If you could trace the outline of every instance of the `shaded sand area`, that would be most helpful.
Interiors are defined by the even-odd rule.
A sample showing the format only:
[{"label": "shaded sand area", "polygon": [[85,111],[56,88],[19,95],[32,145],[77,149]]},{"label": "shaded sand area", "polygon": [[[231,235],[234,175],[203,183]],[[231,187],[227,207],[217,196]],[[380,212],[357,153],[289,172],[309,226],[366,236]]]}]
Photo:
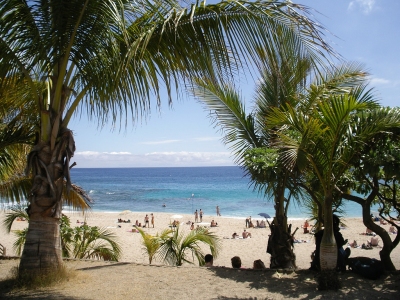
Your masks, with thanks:
[{"label": "shaded sand area", "polygon": [[400,299],[400,273],[384,275],[381,279],[373,281],[362,279],[349,271],[340,275],[342,289],[335,291],[318,291],[314,273],[307,270],[301,270],[288,274],[269,269],[264,271],[254,270],[239,270],[228,268],[175,267],[142,265],[131,263],[111,263],[87,261],[67,261],[67,266],[78,271],[73,279],[50,288],[26,291],[12,291],[4,280],[4,271],[18,264],[18,260],[0,260],[0,299],[94,299],[135,299],[139,300],[164,299],[186,300],[191,299],[335,299]]},{"label": "shaded sand area", "polygon": [[[321,292],[316,290],[315,272],[308,271],[310,264],[310,256],[315,247],[313,235],[303,233],[301,226],[305,219],[290,220],[294,228],[299,227],[295,238],[306,242],[295,243],[296,260],[298,268],[295,272],[286,274],[281,271],[271,270],[232,270],[230,260],[234,255],[241,256],[243,267],[251,268],[254,260],[260,259],[269,267],[269,256],[266,252],[267,240],[270,233],[269,228],[251,228],[246,230],[252,234],[252,238],[244,239],[231,239],[233,232],[242,233],[245,228],[245,218],[228,218],[205,215],[202,222],[208,223],[215,219],[219,227],[209,229],[222,239],[222,251],[213,263],[221,268],[204,268],[187,264],[181,267],[164,266],[160,260],[149,266],[147,256],[143,254],[140,234],[131,232],[132,226],[136,219],[143,224],[145,213],[124,212],[124,214],[91,212],[85,217],[78,213],[68,213],[72,225],[85,221],[92,226],[107,227],[116,234],[123,250],[123,254],[119,263],[84,261],[67,261],[67,267],[80,270],[75,278],[56,287],[42,290],[12,293],[4,280],[9,274],[9,270],[18,264],[18,260],[0,260],[0,299],[154,299],[329,299],[333,298],[372,299],[400,299],[400,278],[399,273],[386,274],[377,281],[366,280],[349,271],[340,275],[343,287],[339,292]],[[365,232],[365,228],[360,218],[343,219],[346,227],[341,230],[343,236],[351,242],[355,239],[360,246],[371,237],[359,234]],[[166,228],[171,221],[171,214],[155,213],[155,228],[146,228],[145,231],[154,235]],[[8,235],[0,227],[0,243],[7,247],[7,255],[14,255],[12,245],[15,238],[13,234]],[[365,256],[379,259],[379,246],[369,250],[353,247],[351,256]],[[397,269],[400,269],[400,250],[398,246],[392,253],[391,257]],[[12,230],[21,229],[27,226],[27,222],[14,222]],[[182,215],[181,222],[194,221],[194,216]],[[182,230],[189,232],[190,226],[182,223]],[[131,221],[131,223],[117,223],[118,218]],[[4,221],[4,212],[0,212],[0,222]],[[386,230],[390,227],[385,225]]]}]

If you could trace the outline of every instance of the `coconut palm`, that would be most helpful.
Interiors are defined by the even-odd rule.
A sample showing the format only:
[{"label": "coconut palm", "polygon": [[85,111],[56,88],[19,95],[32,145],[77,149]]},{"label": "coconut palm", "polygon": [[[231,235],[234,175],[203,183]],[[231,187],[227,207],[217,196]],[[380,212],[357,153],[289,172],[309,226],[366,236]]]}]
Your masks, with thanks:
[{"label": "coconut palm", "polygon": [[173,266],[180,266],[184,263],[194,264],[193,263],[195,257],[200,265],[204,265],[205,261],[204,260],[205,254],[202,249],[201,245],[203,244],[209,247],[211,254],[215,257],[217,257],[219,253],[221,245],[219,238],[215,235],[204,228],[200,228],[191,231],[185,235],[182,231],[179,226],[169,234],[159,239],[160,244],[158,252],[160,259]]},{"label": "coconut palm", "polygon": [[[305,170],[309,167],[317,177],[323,192],[324,233],[321,245],[320,257],[321,270],[332,270],[336,268],[337,250],[333,232],[332,215],[333,195],[336,183],[349,168],[352,160],[358,152],[357,147],[383,130],[389,130],[399,125],[398,120],[389,118],[376,119],[354,126],[360,114],[376,109],[378,105],[371,90],[366,90],[367,85],[362,78],[365,72],[358,72],[358,76],[353,77],[348,75],[353,66],[345,66],[332,71],[319,81],[324,82],[328,77],[332,83],[341,78],[347,78],[333,90],[326,83],[320,86],[312,85],[301,106],[295,107],[289,105],[284,108],[272,109],[267,118],[267,124],[275,135],[274,145],[281,150],[281,158],[286,167],[290,170],[296,167]],[[296,139],[293,135],[292,131],[297,132]],[[347,83],[347,87],[343,87],[343,83]]]},{"label": "coconut palm", "polygon": [[[33,177],[33,186],[28,200],[30,204],[28,212],[30,219],[27,240],[19,267],[20,272],[54,269],[61,265],[61,257],[59,233],[59,220],[61,216],[61,194],[63,183],[62,178],[67,179],[67,188],[70,189],[70,161],[74,155],[75,145],[72,132],[67,126],[74,114],[85,111],[101,125],[110,120],[113,124],[122,126],[146,114],[151,106],[150,100],[154,94],[158,105],[161,99],[161,85],[165,86],[170,102],[173,89],[179,91],[182,80],[187,81],[194,76],[223,78],[229,77],[241,66],[240,59],[250,66],[258,66],[259,50],[267,44],[273,47],[277,36],[286,35],[294,43],[299,43],[313,55],[330,49],[321,36],[321,28],[307,17],[307,8],[290,2],[260,1],[253,2],[229,0],[213,5],[205,5],[205,1],[190,5],[176,0],[79,0],[39,1],[1,0],[0,5],[0,78],[12,78],[27,85],[35,103],[36,113],[40,120],[35,145],[28,158],[27,172]],[[3,79],[1,89],[13,90]]]}]

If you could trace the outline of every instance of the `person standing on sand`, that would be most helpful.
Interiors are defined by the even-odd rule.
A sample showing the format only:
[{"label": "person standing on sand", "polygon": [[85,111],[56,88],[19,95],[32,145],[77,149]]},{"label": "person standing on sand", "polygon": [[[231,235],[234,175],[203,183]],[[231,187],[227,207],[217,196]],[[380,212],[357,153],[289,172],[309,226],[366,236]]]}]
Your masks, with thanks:
[{"label": "person standing on sand", "polygon": [[200,217],[200,222],[202,222],[203,212],[201,208],[199,213]]},{"label": "person standing on sand", "polygon": [[198,222],[198,213],[197,208],[194,214],[195,216],[195,222]]},{"label": "person standing on sand", "polygon": [[251,217],[250,215],[247,219],[246,217],[246,227],[247,229],[250,225],[251,221]]},{"label": "person standing on sand", "polygon": [[145,222],[144,227],[146,227],[146,224],[149,229],[149,218],[147,214],[146,215],[144,221],[145,221],[144,224]]},{"label": "person standing on sand", "polygon": [[216,212],[217,216],[221,216],[220,211],[220,210],[219,206],[216,206]]},{"label": "person standing on sand", "polygon": [[152,212],[151,214],[151,222],[153,229],[154,227],[154,216]]}]

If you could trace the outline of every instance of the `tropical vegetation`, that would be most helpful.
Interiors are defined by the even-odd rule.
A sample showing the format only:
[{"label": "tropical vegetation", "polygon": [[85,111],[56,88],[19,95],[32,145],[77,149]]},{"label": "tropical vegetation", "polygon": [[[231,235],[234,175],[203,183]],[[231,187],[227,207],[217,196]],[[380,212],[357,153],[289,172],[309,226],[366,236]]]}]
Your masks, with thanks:
[{"label": "tropical vegetation", "polygon": [[67,191],[71,189],[70,167],[75,148],[73,134],[68,125],[73,116],[84,112],[102,125],[109,121],[117,128],[135,121],[150,111],[153,97],[159,105],[162,99],[161,86],[165,86],[168,100],[172,101],[174,90],[179,91],[183,82],[188,82],[195,77],[225,79],[234,75],[241,66],[256,67],[260,65],[260,49],[276,45],[278,37],[285,36],[292,42],[301,45],[302,49],[317,60],[322,59],[324,51],[332,51],[322,37],[320,25],[308,18],[306,7],[289,2],[228,0],[214,5],[206,5],[205,1],[193,3],[171,0],[66,0],[52,1],[34,0],[30,1],[9,0],[0,2],[0,90],[13,92],[16,86],[24,86],[28,91],[22,99],[32,101],[37,122],[33,147],[28,155],[26,174],[32,178],[32,187],[27,199],[29,203],[28,212],[30,220],[19,268],[20,272],[43,272],[60,267],[62,260],[61,252],[60,225],[64,179]]},{"label": "tropical vegetation", "polygon": [[310,93],[311,97],[307,97],[305,103],[299,106],[286,105],[286,107],[274,108],[267,117],[268,127],[274,135],[273,145],[279,149],[281,158],[288,170],[297,169],[301,172],[314,173],[323,191],[323,201],[324,233],[321,244],[320,261],[322,270],[333,270],[336,266],[337,248],[333,233],[332,220],[332,208],[337,184],[344,174],[352,168],[353,161],[367,141],[371,140],[383,132],[389,132],[395,130],[399,127],[400,116],[395,111],[391,114],[381,114],[376,100],[370,90],[366,90],[367,84],[362,80],[354,82],[349,90],[340,86],[336,86],[343,91],[336,90],[332,91],[326,90],[321,93]]},{"label": "tropical vegetation", "polygon": [[[253,111],[247,115],[244,103],[237,92],[231,86],[212,81],[197,81],[194,93],[212,113],[213,120],[224,132],[224,142],[230,144],[237,161],[250,175],[254,186],[267,195],[271,195],[274,199],[276,212],[269,239],[268,248],[271,255],[271,266],[295,266],[295,258],[290,245],[291,226],[286,223],[286,212],[291,198],[301,196],[315,203],[316,215],[326,229],[322,243],[321,264],[325,269],[334,269],[336,265],[337,250],[333,234],[332,221],[332,211],[340,206],[342,193],[338,192],[337,187],[344,175],[355,167],[354,160],[365,147],[366,143],[372,140],[384,132],[395,132],[400,127],[397,109],[383,113],[372,91],[367,89],[367,73],[357,64],[345,64],[322,72],[311,68],[312,64],[297,54],[287,56],[287,50],[284,55],[280,53],[271,53],[262,78],[257,88]],[[274,231],[278,237],[274,240]]]},{"label": "tropical vegetation", "polygon": [[[86,224],[79,226],[71,227],[69,218],[64,214],[60,220],[62,253],[63,258],[90,259],[94,259],[114,261],[118,261],[121,255],[121,249],[117,241],[114,233],[107,229],[94,226],[90,226]],[[6,217],[3,223],[8,233],[10,233],[13,222],[19,218],[22,218],[29,222],[29,216],[26,211],[26,207],[19,205],[11,207],[11,211],[6,214]],[[25,244],[28,229],[26,229],[13,231],[17,237],[13,246],[17,255],[21,255],[23,249]]]},{"label": "tropical vegetation", "polygon": [[[343,198],[347,200],[355,202],[362,206],[363,221],[365,226],[381,237],[383,246],[379,254],[386,270],[393,271],[395,267],[391,259],[390,255],[394,248],[398,246],[400,239],[399,231],[400,227],[395,221],[400,215],[400,200],[398,196],[399,185],[398,181],[399,175],[400,152],[399,137],[399,128],[394,128],[394,130],[381,132],[372,139],[366,142],[353,160],[351,172],[348,172],[342,179],[337,188]],[[380,219],[394,228],[397,236],[392,240],[388,231],[372,220],[371,204],[379,205],[378,214]],[[394,117],[399,114],[399,108],[383,108],[373,112],[373,117],[367,114],[368,119],[384,118],[388,115]],[[354,191],[357,193],[350,193],[347,191]]]},{"label": "tropical vegetation", "polygon": [[152,236],[138,229],[142,236],[142,242],[149,258],[149,263],[151,263],[154,257],[156,257],[167,264],[175,266],[180,266],[186,263],[193,264],[195,258],[200,266],[205,264],[204,256],[208,253],[204,253],[202,246],[208,247],[213,257],[217,258],[221,247],[220,239],[206,228],[198,228],[186,234],[178,225],[174,230],[166,229],[160,235]]}]

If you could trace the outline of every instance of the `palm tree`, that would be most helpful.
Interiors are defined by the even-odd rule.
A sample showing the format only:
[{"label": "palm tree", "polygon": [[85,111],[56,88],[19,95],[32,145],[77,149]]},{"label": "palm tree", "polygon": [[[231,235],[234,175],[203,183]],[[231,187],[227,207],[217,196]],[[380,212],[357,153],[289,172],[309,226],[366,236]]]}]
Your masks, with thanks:
[{"label": "palm tree", "polygon": [[[200,228],[190,231],[186,236],[178,227],[168,235],[167,235],[159,239],[160,244],[158,252],[161,259],[171,265],[176,266],[180,266],[185,262],[193,265],[194,258],[196,258],[200,266],[205,264],[204,258],[205,254],[201,248],[201,243],[209,246],[211,254],[216,258],[218,255],[221,245],[219,238],[215,235],[204,228]],[[190,252],[192,260],[189,260],[188,252],[189,254]]]},{"label": "palm tree", "polygon": [[[311,113],[318,115],[318,105],[330,105],[329,99],[352,92],[361,101],[364,108],[376,107],[376,103],[372,100],[369,92],[363,93],[362,79],[367,75],[357,64],[351,64],[327,70],[325,76],[317,69],[312,68],[313,64],[295,48],[283,47],[284,54],[278,51],[269,53],[268,63],[258,86],[253,113],[246,115],[243,102],[236,91],[228,86],[220,86],[214,82],[199,81],[194,92],[206,104],[208,109],[215,111],[215,122],[225,130],[224,143],[231,143],[238,163],[244,167],[255,185],[261,190],[274,197],[276,214],[274,219],[273,230],[269,239],[268,248],[271,255],[271,267],[295,267],[295,258],[290,240],[291,227],[287,225],[286,211],[289,200],[285,195],[287,189],[292,192],[288,195],[299,196],[298,186],[305,190],[323,209],[327,191],[321,183],[320,175],[314,168],[320,168],[314,164],[308,165],[307,158],[313,154],[311,146],[318,148],[318,145],[303,138],[302,134],[311,139],[310,130],[303,132],[294,126],[307,122]],[[282,118],[294,124],[278,123],[278,112],[282,114]],[[329,206],[332,216],[333,189],[330,198],[325,206]],[[332,222],[328,219],[323,220],[322,216],[326,217],[326,212],[319,210],[320,221]],[[324,194],[324,202],[317,201],[318,193]],[[313,191],[312,184],[319,184],[321,188]],[[285,114],[286,111],[299,114],[296,119],[289,113]],[[303,147],[310,149],[309,153],[304,152]],[[341,137],[334,136],[337,144]],[[328,149],[319,148],[324,154]],[[315,79],[311,80],[310,74],[314,74]]]},{"label": "palm tree", "polygon": [[153,236],[145,232],[141,229],[138,227],[135,228],[138,230],[142,237],[142,244],[145,252],[148,256],[149,262],[150,265],[158,252],[159,248],[160,250],[161,241],[167,238],[167,237],[172,231],[169,229],[164,230],[160,235]]},{"label": "palm tree", "polygon": [[265,49],[265,63],[261,80],[257,87],[253,111],[247,115],[245,107],[245,101],[241,100],[238,92],[229,85],[220,84],[214,81],[197,81],[194,90],[195,95],[204,103],[207,109],[212,111],[213,120],[224,132],[224,143],[230,145],[237,163],[243,167],[250,176],[255,189],[274,199],[275,215],[274,221],[270,224],[271,232],[268,243],[267,251],[271,256],[270,268],[296,268],[291,227],[287,222],[287,211],[291,198],[299,198],[300,191],[294,181],[293,172],[289,172],[279,163],[277,151],[270,146],[271,136],[265,122],[267,113],[273,108],[283,106],[287,104],[295,105],[300,101],[299,94],[304,88],[307,77],[316,65],[312,57],[303,51],[301,45],[294,43],[289,43],[283,37],[280,45],[274,49]]},{"label": "palm tree", "polygon": [[304,170],[312,171],[317,177],[320,185],[323,190],[323,198],[324,233],[321,245],[320,260],[321,270],[332,270],[336,268],[337,248],[333,233],[332,214],[333,195],[338,181],[351,165],[352,160],[358,152],[357,147],[381,131],[390,129],[399,126],[398,120],[387,118],[373,120],[354,126],[360,115],[379,107],[370,90],[366,90],[365,77],[365,72],[351,65],[346,65],[341,68],[335,69],[310,87],[302,104],[296,107],[288,105],[281,108],[272,109],[267,118],[268,127],[272,130],[275,136],[274,146],[281,150],[281,159],[289,170],[296,167]]},{"label": "palm tree", "polygon": [[250,66],[258,65],[258,51],[267,44],[273,47],[277,34],[286,36],[313,54],[332,50],[323,40],[320,26],[307,18],[307,7],[286,2],[257,1],[253,2],[230,0],[208,6],[203,2],[181,7],[178,0],[131,0],[39,1],[1,0],[0,5],[0,66],[1,90],[13,90],[5,78],[12,78],[28,87],[39,121],[36,133],[37,138],[28,158],[27,172],[32,177],[33,185],[30,195],[28,212],[30,220],[27,238],[19,268],[20,272],[35,272],[58,268],[61,264],[61,252],[59,233],[59,220],[61,216],[61,194],[64,177],[70,190],[70,163],[75,151],[73,135],[68,125],[73,115],[85,110],[102,125],[109,120],[116,126],[121,126],[146,114],[151,108],[150,100],[154,94],[159,105],[161,100],[160,86],[165,85],[170,103],[173,89],[179,91],[181,80],[186,82],[193,77],[216,77],[222,80],[235,73],[243,61]]}]

